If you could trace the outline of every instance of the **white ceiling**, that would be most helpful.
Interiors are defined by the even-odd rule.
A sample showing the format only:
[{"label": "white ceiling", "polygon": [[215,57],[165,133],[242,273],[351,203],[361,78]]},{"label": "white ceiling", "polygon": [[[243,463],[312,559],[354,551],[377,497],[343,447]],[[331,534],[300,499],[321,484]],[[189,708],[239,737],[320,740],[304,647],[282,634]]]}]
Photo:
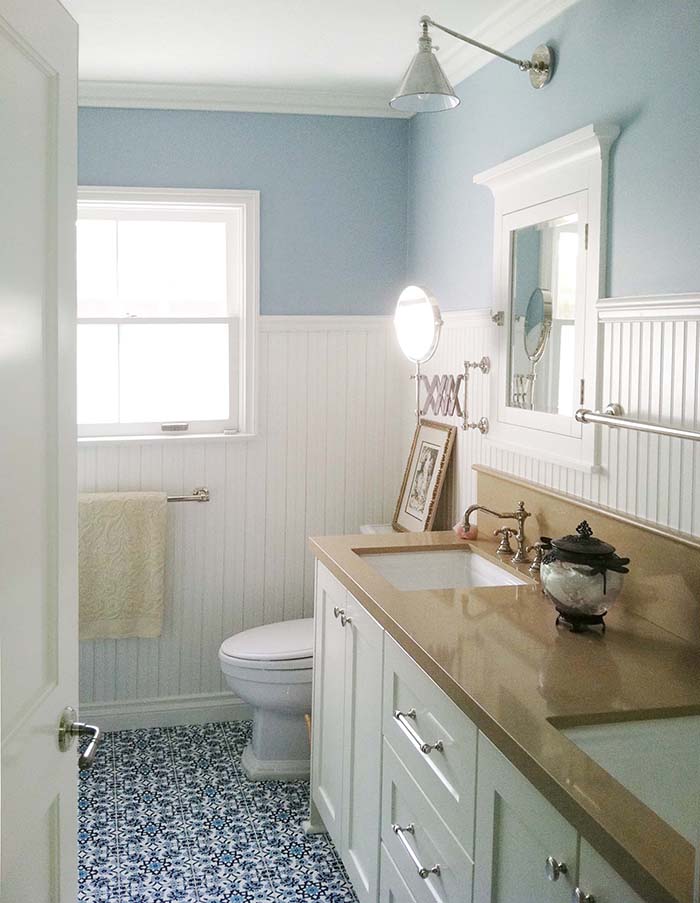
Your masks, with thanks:
[{"label": "white ceiling", "polygon": [[[419,15],[427,12],[436,20],[504,49],[576,0],[380,0],[254,0],[253,4],[226,0],[62,0],[80,25],[80,76],[83,83],[83,100],[102,94],[108,103],[130,93],[134,102],[167,95],[180,96],[180,106],[201,106],[208,95],[214,107],[249,108],[296,107],[315,104],[382,111],[416,48]],[[491,58],[441,33],[433,35],[448,74],[457,80]]]}]

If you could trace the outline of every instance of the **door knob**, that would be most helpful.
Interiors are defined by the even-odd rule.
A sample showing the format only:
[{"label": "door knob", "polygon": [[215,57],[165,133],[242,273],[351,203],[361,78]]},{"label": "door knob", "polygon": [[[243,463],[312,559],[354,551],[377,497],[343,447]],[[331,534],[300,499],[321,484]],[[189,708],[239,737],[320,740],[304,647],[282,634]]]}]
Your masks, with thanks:
[{"label": "door knob", "polygon": [[58,743],[60,751],[66,751],[71,747],[74,737],[86,736],[92,738],[78,760],[79,770],[87,770],[93,765],[99,745],[102,739],[102,732],[98,726],[86,724],[77,720],[77,712],[71,707],[66,707],[62,713],[58,730]]}]

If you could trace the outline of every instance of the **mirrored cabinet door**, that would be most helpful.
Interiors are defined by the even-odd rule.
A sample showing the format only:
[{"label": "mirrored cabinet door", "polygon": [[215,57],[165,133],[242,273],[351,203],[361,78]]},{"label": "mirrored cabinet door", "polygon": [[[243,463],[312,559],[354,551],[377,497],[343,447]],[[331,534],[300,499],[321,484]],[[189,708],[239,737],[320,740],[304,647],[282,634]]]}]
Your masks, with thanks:
[{"label": "mirrored cabinet door", "polygon": [[509,368],[511,392],[509,402],[512,406],[547,413],[572,415],[574,411],[572,391],[574,383],[576,311],[577,301],[577,267],[580,239],[578,214],[573,214],[523,227],[512,231],[512,278]]},{"label": "mirrored cabinet door", "polygon": [[505,359],[506,378],[502,387],[501,405],[506,420],[569,435],[577,426],[573,416],[580,402],[583,373],[583,350],[585,346],[586,253],[587,191],[580,191],[568,196],[526,208],[503,217],[503,244],[510,251],[503,256],[507,269],[503,283],[507,288]]}]

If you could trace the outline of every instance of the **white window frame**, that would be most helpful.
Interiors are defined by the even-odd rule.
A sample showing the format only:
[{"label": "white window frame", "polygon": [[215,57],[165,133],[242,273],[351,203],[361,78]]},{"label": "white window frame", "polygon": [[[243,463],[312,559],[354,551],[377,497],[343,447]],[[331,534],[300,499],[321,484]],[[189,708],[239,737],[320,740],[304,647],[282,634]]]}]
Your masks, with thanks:
[{"label": "white window frame", "polygon": [[84,442],[133,439],[173,441],[177,439],[253,435],[256,431],[256,348],[259,312],[259,192],[253,190],[201,189],[164,189],[82,186],[78,190],[78,219],[105,216],[111,218],[122,213],[131,218],[153,218],[149,214],[155,210],[165,216],[185,212],[189,219],[217,219],[230,222],[238,218],[242,248],[238,247],[236,257],[244,262],[243,271],[237,284],[232,270],[233,258],[231,245],[228,246],[228,301],[234,291],[240,298],[240,315],[218,318],[78,318],[78,324],[112,324],[229,323],[230,355],[230,421],[194,421],[185,432],[164,432],[160,423],[78,425],[78,439]]}]

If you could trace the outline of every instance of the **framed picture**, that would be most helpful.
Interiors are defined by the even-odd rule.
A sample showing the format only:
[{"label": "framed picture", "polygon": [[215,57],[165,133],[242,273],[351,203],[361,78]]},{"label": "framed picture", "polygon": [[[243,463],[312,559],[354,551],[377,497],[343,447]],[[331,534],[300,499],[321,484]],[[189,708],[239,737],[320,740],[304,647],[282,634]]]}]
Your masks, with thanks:
[{"label": "framed picture", "polygon": [[419,532],[428,531],[432,528],[440,495],[456,434],[456,427],[432,421],[421,420],[416,429],[392,525],[395,530],[406,532]]}]

